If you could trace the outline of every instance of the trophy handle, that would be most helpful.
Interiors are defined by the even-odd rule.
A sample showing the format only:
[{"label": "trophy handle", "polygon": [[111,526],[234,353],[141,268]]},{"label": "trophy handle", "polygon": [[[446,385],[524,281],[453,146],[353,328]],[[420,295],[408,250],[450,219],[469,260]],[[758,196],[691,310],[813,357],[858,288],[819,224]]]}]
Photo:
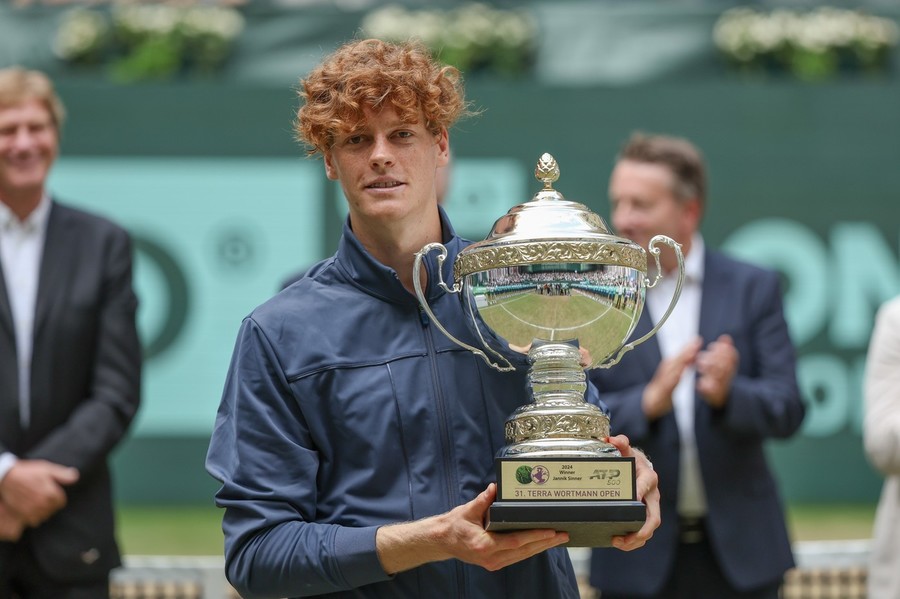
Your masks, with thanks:
[{"label": "trophy handle", "polygon": [[[443,279],[442,268],[448,254],[446,247],[440,243],[431,243],[426,245],[416,253],[413,268],[413,283],[416,295],[423,310],[439,330],[450,340],[460,346],[479,356],[491,367],[501,372],[508,372],[514,370],[512,364],[498,352],[491,350],[505,365],[501,366],[493,362],[483,351],[456,338],[443,326],[432,311],[421,287],[421,268],[424,258],[435,249],[440,252],[437,258],[437,266],[438,286],[448,293],[453,294],[461,293],[461,286],[459,282],[455,283],[452,288],[447,285]],[[486,347],[490,350],[489,345],[485,343]]]},{"label": "trophy handle", "polygon": [[646,289],[653,288],[662,278],[662,272],[660,264],[660,250],[657,246],[660,242],[669,246],[675,251],[678,263],[678,277],[675,289],[667,309],[655,326],[646,334],[635,341],[623,345],[611,362],[599,366],[603,368],[607,368],[617,364],[626,353],[655,335],[671,314],[680,296],[684,279],[684,260],[681,245],[665,235],[657,235],[652,238],[648,245],[648,250],[654,257],[656,269],[656,275],[652,283],[646,284]]}]

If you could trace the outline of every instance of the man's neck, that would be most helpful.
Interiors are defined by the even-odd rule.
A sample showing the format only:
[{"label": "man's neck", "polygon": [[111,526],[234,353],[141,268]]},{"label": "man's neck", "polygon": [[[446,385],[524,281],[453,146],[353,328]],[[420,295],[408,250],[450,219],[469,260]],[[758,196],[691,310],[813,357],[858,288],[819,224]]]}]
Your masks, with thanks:
[{"label": "man's neck", "polygon": [[[375,259],[396,271],[403,286],[411,293],[415,293],[413,282],[413,266],[416,252],[429,243],[442,241],[440,218],[436,212],[431,224],[400,225],[389,227],[354,227],[354,232],[358,240]],[[423,270],[423,284],[425,283]]]},{"label": "man's neck", "polygon": [[43,188],[36,191],[8,191],[0,189],[0,201],[7,205],[11,211],[20,221],[24,221],[38,206],[43,196]]}]

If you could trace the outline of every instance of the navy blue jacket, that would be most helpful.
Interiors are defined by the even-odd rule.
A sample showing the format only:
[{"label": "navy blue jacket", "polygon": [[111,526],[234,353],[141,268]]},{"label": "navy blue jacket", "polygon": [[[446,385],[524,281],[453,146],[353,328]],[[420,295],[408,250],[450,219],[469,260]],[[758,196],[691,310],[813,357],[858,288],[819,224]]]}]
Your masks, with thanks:
[{"label": "navy blue jacket", "polygon": [[[508,374],[493,371],[478,357],[452,343],[425,317],[415,298],[403,288],[395,272],[372,259],[346,225],[337,254],[253,312],[241,327],[209,451],[206,468],[224,484],[215,499],[223,508],[228,580],[247,598],[327,595],[331,597],[492,597],[530,598],[579,597],[576,582],[566,550],[557,548],[494,573],[454,560],[428,564],[391,577],[384,572],[375,552],[375,533],[380,525],[419,519],[445,512],[474,498],[495,478],[493,458],[503,444],[504,419],[529,398],[524,368]],[[436,287],[436,259],[428,259],[429,284],[426,293],[434,313],[453,335],[470,344],[479,345],[464,324],[461,301]],[[455,236],[445,220],[444,238],[449,251],[443,278],[450,282],[453,259],[467,242]]]},{"label": "navy blue jacket", "polygon": [[[715,411],[700,396],[695,399],[695,431],[701,472],[708,504],[707,525],[711,545],[725,575],[736,589],[748,590],[777,582],[794,563],[778,491],[763,450],[766,438],[787,438],[799,429],[805,412],[796,380],[796,358],[783,314],[780,286],[777,274],[707,251],[702,292],[699,331],[706,344],[727,333],[732,337],[741,358],[727,406]],[[658,592],[670,575],[678,542],[677,487],[679,476],[679,437],[674,412],[649,423],[641,408],[641,395],[661,360],[658,342],[653,338],[624,356],[621,362],[607,370],[592,369],[590,376],[612,413],[611,427],[614,434],[624,433],[651,458],[659,477],[662,523],[644,547],[628,553],[599,549],[593,551],[591,582],[602,591],[640,596]],[[645,310],[634,336],[648,332],[652,324]]]}]

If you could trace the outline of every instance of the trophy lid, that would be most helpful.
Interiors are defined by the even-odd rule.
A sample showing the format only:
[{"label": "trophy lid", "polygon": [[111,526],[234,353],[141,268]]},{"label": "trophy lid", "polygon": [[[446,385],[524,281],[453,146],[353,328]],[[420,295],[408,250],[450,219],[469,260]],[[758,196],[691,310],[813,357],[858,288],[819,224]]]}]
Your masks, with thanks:
[{"label": "trophy lid", "polygon": [[552,185],[561,176],[558,164],[550,154],[544,153],[538,161],[534,175],[544,186],[528,201],[511,208],[506,214],[497,220],[485,240],[470,245],[459,254],[454,269],[457,279],[473,273],[494,268],[546,263],[589,263],[627,266],[647,273],[646,251],[630,240],[613,235],[604,220],[585,205],[567,200]]}]

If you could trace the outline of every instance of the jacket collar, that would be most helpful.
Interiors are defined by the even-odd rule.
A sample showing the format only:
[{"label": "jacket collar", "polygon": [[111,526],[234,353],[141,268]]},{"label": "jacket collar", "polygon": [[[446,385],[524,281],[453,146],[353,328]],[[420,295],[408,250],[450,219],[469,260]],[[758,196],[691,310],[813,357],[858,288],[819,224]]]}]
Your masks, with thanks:
[{"label": "jacket collar", "polygon": [[[377,261],[361,244],[350,227],[349,216],[344,222],[342,235],[336,255],[336,262],[352,283],[365,292],[389,302],[403,305],[418,306],[418,299],[403,287],[395,270]],[[443,279],[451,288],[453,284],[452,272],[455,259],[461,249],[468,243],[457,236],[444,210],[439,206],[442,229],[442,241],[449,252],[443,266]],[[437,285],[437,252],[433,252],[425,258],[425,265],[428,276],[427,286],[425,291],[426,297],[430,300],[445,292]]]},{"label": "jacket collar", "polygon": [[34,323],[34,337],[36,341],[53,305],[62,301],[69,296],[68,290],[71,279],[76,270],[75,265],[78,256],[77,233],[72,227],[71,211],[54,200],[51,205],[47,226],[46,235],[39,273],[37,302],[36,300]]}]

